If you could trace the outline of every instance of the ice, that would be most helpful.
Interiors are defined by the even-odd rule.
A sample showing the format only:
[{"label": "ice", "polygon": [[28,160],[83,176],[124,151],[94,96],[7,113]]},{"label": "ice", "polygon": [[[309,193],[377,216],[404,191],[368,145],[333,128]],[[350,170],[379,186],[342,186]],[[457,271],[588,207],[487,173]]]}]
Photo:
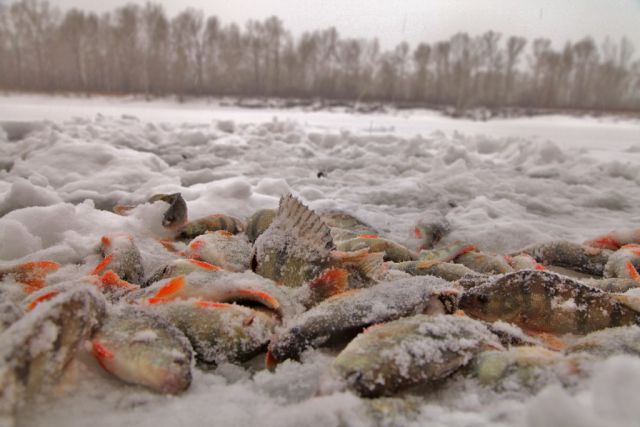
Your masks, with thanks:
[{"label": "ice", "polygon": [[[133,98],[58,98],[29,95],[0,96],[0,165],[0,259],[2,265],[47,258],[63,264],[59,271],[49,276],[51,283],[62,283],[86,275],[101,260],[96,251],[101,235],[118,232],[134,235],[147,273],[175,258],[155,240],[171,235],[160,224],[166,203],[145,203],[152,194],[180,192],[188,203],[190,220],[219,212],[244,219],[260,208],[276,208],[281,195],[292,191],[314,210],[338,209],[351,213],[377,229],[382,236],[414,248],[410,233],[417,221],[436,216],[452,223],[443,245],[460,239],[488,252],[505,253],[536,243],[559,239],[580,242],[612,230],[637,226],[640,220],[636,207],[640,205],[640,128],[638,120],[587,117],[545,116],[477,122],[453,119],[425,110],[354,115],[345,111],[318,111],[229,108],[207,99],[178,105],[168,98],[149,102]],[[140,426],[187,425],[205,419],[228,425],[372,425],[362,400],[348,392],[316,397],[314,387],[334,356],[317,350],[302,354],[302,363],[287,360],[273,373],[247,366],[207,373],[195,369],[192,388],[179,398],[153,395],[88,372],[78,388],[86,393],[63,396],[31,412],[24,425],[81,426],[89,420],[96,426],[136,424]],[[546,388],[539,396],[523,395],[505,400],[466,380],[453,379],[419,404],[415,425],[631,425],[639,416],[631,398],[638,395],[638,358],[617,356],[607,360],[574,389]],[[125,217],[110,212],[115,204],[136,205]]]}]

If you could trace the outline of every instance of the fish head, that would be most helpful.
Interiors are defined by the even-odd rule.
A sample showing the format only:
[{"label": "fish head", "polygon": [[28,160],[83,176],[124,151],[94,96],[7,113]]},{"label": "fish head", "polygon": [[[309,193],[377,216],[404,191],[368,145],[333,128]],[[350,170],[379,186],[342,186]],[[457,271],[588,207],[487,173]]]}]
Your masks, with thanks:
[{"label": "fish head", "polygon": [[517,317],[521,310],[523,302],[517,293],[510,294],[499,288],[494,288],[487,286],[478,286],[475,288],[465,291],[460,299],[459,306],[465,313],[471,317],[491,322],[498,320],[510,321]]}]

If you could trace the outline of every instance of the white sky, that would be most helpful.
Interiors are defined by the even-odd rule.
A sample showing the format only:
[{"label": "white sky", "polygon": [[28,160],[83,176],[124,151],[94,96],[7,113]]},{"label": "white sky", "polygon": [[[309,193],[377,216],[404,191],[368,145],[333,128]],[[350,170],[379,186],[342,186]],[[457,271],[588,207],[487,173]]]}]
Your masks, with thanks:
[{"label": "white sky", "polygon": [[[640,50],[640,0],[394,0],[170,0],[156,1],[163,4],[168,14],[172,16],[187,7],[202,9],[206,15],[216,14],[224,23],[233,22],[244,24],[249,19],[263,19],[275,14],[284,21],[285,27],[297,35],[304,31],[335,26],[342,37],[377,37],[384,47],[390,47],[405,39],[413,45],[421,41],[431,42],[447,38],[459,31],[465,31],[475,36],[492,28],[505,36],[520,35],[530,39],[542,36],[549,37],[557,48],[567,40],[577,40],[590,34],[599,42],[608,35],[617,40],[625,34],[636,45],[636,57]],[[54,5],[64,8],[75,7],[100,11],[112,10],[116,6],[131,2],[144,4],[147,0],[48,0]]]}]

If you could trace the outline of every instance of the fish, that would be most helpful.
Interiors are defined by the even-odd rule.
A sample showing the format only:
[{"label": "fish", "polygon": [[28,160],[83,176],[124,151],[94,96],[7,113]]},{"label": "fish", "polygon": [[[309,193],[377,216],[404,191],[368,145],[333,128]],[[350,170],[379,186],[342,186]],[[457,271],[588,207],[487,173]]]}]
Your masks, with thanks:
[{"label": "fish", "polygon": [[537,262],[532,256],[523,253],[515,256],[505,256],[505,258],[509,264],[515,271],[527,269],[545,270],[545,267]]},{"label": "fish", "polygon": [[109,313],[102,326],[91,340],[91,349],[92,353],[101,366],[113,376],[127,383],[140,385],[160,393],[178,394],[184,391],[190,386],[192,378],[191,368],[192,350],[188,341],[181,331],[160,316],[132,306],[124,306]]},{"label": "fish", "polygon": [[370,254],[366,248],[355,252],[336,251],[329,228],[320,217],[291,195],[281,198],[278,214],[270,226],[255,242],[251,258],[251,269],[258,274],[288,287],[299,287],[318,278],[329,270],[335,268],[343,268],[349,272],[348,279],[349,283],[337,285],[348,288],[360,287],[364,283],[376,281],[383,268],[383,254]]},{"label": "fish", "polygon": [[491,322],[501,320],[515,324],[526,331],[545,332],[553,334],[562,334],[569,333],[581,335],[604,328],[634,324],[640,322],[640,315],[605,292],[585,285],[575,280],[552,273],[535,270],[524,270],[490,278],[483,283],[465,290],[460,299],[460,308],[471,317]]},{"label": "fish", "polygon": [[0,421],[13,419],[20,405],[39,394],[47,393],[54,387],[81,346],[103,322],[106,311],[106,304],[103,297],[95,290],[90,287],[82,287],[65,292],[41,304],[35,309],[25,314],[0,335]]},{"label": "fish", "polygon": [[271,224],[276,215],[277,211],[274,209],[261,209],[253,214],[247,221],[246,229],[245,231],[249,242],[254,243],[256,240]]},{"label": "fish", "polygon": [[446,219],[443,218],[435,221],[421,221],[417,223],[414,229],[414,236],[419,241],[418,246],[418,250],[424,250],[431,249],[449,232],[451,227],[449,223]]},{"label": "fish", "polygon": [[628,278],[605,278],[601,279],[593,279],[583,280],[586,285],[594,287],[610,293],[623,293],[631,289],[634,289],[640,287],[640,282],[636,280]]},{"label": "fish", "polygon": [[113,271],[120,278],[130,283],[137,284],[144,283],[144,270],[141,255],[134,241],[133,236],[123,233],[114,233],[114,234],[102,236],[99,248],[100,253],[104,259],[94,268],[91,274],[100,275],[109,270]]},{"label": "fish", "polygon": [[584,245],[603,249],[607,249],[615,251],[628,244],[640,244],[640,228],[636,229],[622,229],[613,231],[584,242]]},{"label": "fish", "polygon": [[480,384],[494,388],[498,391],[515,390],[522,388],[537,391],[554,382],[559,382],[564,385],[574,384],[580,377],[585,376],[587,368],[594,359],[585,355],[566,355],[560,352],[550,350],[544,347],[527,345],[512,347],[506,351],[488,350],[478,354],[472,363],[471,376],[477,378]]},{"label": "fish", "polygon": [[224,303],[245,303],[262,306],[274,312],[282,318],[291,317],[301,310],[293,298],[286,293],[273,282],[251,272],[238,273],[221,270],[198,271],[168,279],[163,280],[139,291],[129,294],[128,301],[148,305],[164,304],[170,301],[179,300],[198,299],[206,301]]},{"label": "fish", "polygon": [[536,261],[545,265],[552,265],[564,267],[577,271],[597,276],[602,276],[604,272],[604,268],[612,251],[608,250],[582,245],[567,241],[561,240],[544,243],[531,245],[512,254],[516,256],[522,253],[525,253],[533,257]]},{"label": "fish", "polygon": [[251,258],[252,247],[245,234],[238,234],[234,235],[227,231],[220,230],[206,233],[197,237],[191,241],[185,253],[188,258],[195,259],[219,266],[225,270],[242,272],[249,269]]},{"label": "fish", "polygon": [[608,260],[604,268],[603,276],[606,278],[621,278],[630,279],[636,281],[640,284],[640,273],[638,273],[638,269],[640,269],[640,244],[626,244],[609,256]]},{"label": "fish", "polygon": [[417,254],[403,246],[390,240],[382,238],[376,235],[362,234],[354,238],[341,242],[336,245],[337,250],[347,252],[352,252],[366,248],[371,252],[384,252],[384,261],[390,261],[399,262],[415,260],[419,257]]},{"label": "fish", "polygon": [[602,358],[606,358],[618,354],[628,354],[640,356],[640,327],[636,325],[630,325],[596,331],[582,337],[570,345],[565,351],[567,354],[583,352],[591,354]]},{"label": "fish", "polygon": [[512,272],[513,269],[504,257],[500,255],[490,254],[479,251],[469,251],[455,258],[454,262],[461,264],[479,273],[490,274],[499,274]]},{"label": "fish", "polygon": [[330,227],[334,227],[352,231],[358,234],[378,235],[379,233],[375,228],[363,221],[348,213],[337,210],[330,210],[318,214],[321,220]]},{"label": "fish", "polygon": [[216,214],[201,218],[188,222],[181,227],[177,229],[176,238],[181,239],[191,240],[200,235],[204,234],[209,231],[227,231],[233,234],[237,234],[244,231],[245,225],[240,219],[230,216],[222,214]]},{"label": "fish", "polygon": [[415,276],[419,276],[430,275],[444,279],[448,281],[456,281],[468,275],[474,276],[487,277],[476,272],[461,264],[457,264],[449,262],[442,262],[430,265],[424,268],[419,267],[422,261],[405,261],[407,262],[393,263],[388,263],[389,269],[403,271]]},{"label": "fish", "polygon": [[157,201],[162,201],[169,204],[169,208],[164,212],[162,223],[163,227],[170,229],[177,229],[183,226],[187,223],[188,215],[187,206],[185,201],[180,193],[174,193],[172,194],[157,194],[151,197],[148,201],[149,203],[153,203]]},{"label": "fish", "polygon": [[186,301],[172,301],[168,303],[153,306],[154,311],[164,317],[184,333],[190,341],[195,351],[197,359],[202,366],[209,367],[216,366],[224,362],[237,363],[245,362],[265,349],[275,328],[279,321],[272,313],[235,304],[222,303],[193,299]]},{"label": "fish", "polygon": [[222,267],[205,262],[200,260],[179,258],[171,261],[168,263],[160,267],[150,276],[146,279],[145,284],[141,287],[147,287],[161,280],[182,275],[186,275],[195,271],[217,271],[222,269]]},{"label": "fish", "polygon": [[42,288],[45,284],[45,279],[47,275],[59,269],[60,265],[54,261],[44,260],[39,261],[32,261],[19,264],[0,267],[0,280],[4,280],[9,277],[23,285],[23,292],[30,293]]},{"label": "fish", "polygon": [[469,244],[460,241],[456,241],[448,245],[437,249],[423,250],[419,252],[419,261],[421,261],[417,268],[426,269],[438,263],[446,262],[450,262],[454,260],[458,257],[468,252],[476,250],[475,245]]},{"label": "fish", "polygon": [[459,288],[441,279],[425,276],[419,276],[378,284],[369,288],[349,290],[329,298],[285,323],[284,328],[275,334],[269,345],[267,357],[267,366],[272,366],[281,361],[296,357],[307,348],[323,346],[332,340],[354,335],[373,324],[393,320],[402,317],[428,312],[441,313],[450,313],[455,310],[460,292]]},{"label": "fish", "polygon": [[476,354],[485,349],[503,349],[498,339],[481,323],[467,317],[444,315],[416,315],[395,320],[368,328],[353,339],[336,358],[330,368],[346,383],[346,387],[367,398],[392,395],[404,388],[419,385],[428,385],[447,377],[471,361]]}]

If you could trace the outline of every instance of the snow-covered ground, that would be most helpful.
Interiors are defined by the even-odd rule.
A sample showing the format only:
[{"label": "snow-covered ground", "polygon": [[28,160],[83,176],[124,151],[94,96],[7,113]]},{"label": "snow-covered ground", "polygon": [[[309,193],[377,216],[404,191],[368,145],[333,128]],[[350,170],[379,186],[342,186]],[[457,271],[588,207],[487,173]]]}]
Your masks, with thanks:
[{"label": "snow-covered ground", "polygon": [[[241,110],[203,101],[178,104],[166,101],[58,98],[13,95],[0,98],[0,186],[0,263],[52,258],[65,266],[50,278],[60,280],[85,274],[96,264],[95,246],[104,233],[127,231],[137,236],[147,272],[167,259],[155,238],[163,236],[161,204],[142,204],[125,217],[109,212],[115,204],[140,204],[156,193],[181,192],[188,203],[190,219],[218,212],[245,218],[259,208],[276,206],[280,196],[293,191],[314,209],[341,209],[355,214],[394,240],[413,246],[410,230],[418,220],[443,214],[453,226],[447,241],[462,239],[488,251],[507,252],[532,243],[561,238],[579,242],[615,228],[639,227],[640,212],[640,122],[610,118],[577,118],[556,116],[476,122],[450,119],[428,111],[405,111],[388,115],[294,110]],[[275,373],[255,372],[228,365],[212,373],[197,372],[191,390],[179,397],[164,397],[119,384],[82,365],[75,374],[92,380],[76,381],[76,391],[23,414],[24,426],[195,425],[205,421],[213,425],[369,425],[372,421],[361,400],[350,394],[315,396],[316,386],[332,357],[320,350],[305,353],[302,364],[285,361]],[[552,384],[541,392],[504,395],[488,392],[472,382],[455,379],[443,386],[420,411],[416,425],[637,425],[640,407],[632,402],[640,393],[640,359],[617,357],[595,366],[593,375],[568,392]]]}]

